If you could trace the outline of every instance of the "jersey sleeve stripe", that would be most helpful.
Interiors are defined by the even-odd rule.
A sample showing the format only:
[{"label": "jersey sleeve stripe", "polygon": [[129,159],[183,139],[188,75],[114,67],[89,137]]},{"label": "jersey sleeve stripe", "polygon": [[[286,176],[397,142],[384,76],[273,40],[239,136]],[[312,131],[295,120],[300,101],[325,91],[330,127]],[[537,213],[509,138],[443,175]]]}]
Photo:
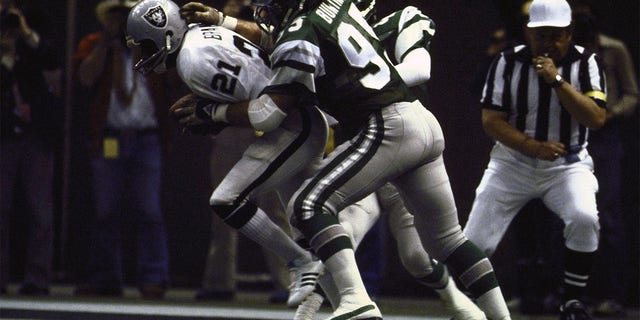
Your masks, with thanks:
[{"label": "jersey sleeve stripe", "polygon": [[396,40],[397,45],[395,46],[394,55],[398,61],[402,61],[407,53],[415,48],[423,47],[428,50],[432,38],[435,33],[435,23],[430,18],[423,14],[416,8],[412,7],[407,7],[414,10],[405,9],[402,14],[400,22],[401,26],[398,30],[400,30]]},{"label": "jersey sleeve stripe", "polygon": [[298,61],[292,60],[281,60],[273,66],[274,69],[287,67],[299,70],[303,72],[310,73],[315,73],[316,69],[315,66],[309,65]]},{"label": "jersey sleeve stripe", "polygon": [[291,40],[279,45],[272,54],[271,57],[274,67],[282,63],[282,61],[296,61],[302,65],[307,65],[312,67],[314,72],[322,72],[322,69],[316,70],[315,66],[321,67],[325,65],[323,59],[320,53],[320,48],[316,45],[304,40]]},{"label": "jersey sleeve stripe", "polygon": [[324,64],[320,52],[319,47],[310,42],[302,40],[290,40],[278,45],[275,51],[271,54],[273,66],[273,77],[270,85],[278,86],[290,84],[295,82],[304,85],[308,91],[316,93],[315,78],[324,73]]},{"label": "jersey sleeve stripe", "polygon": [[[296,83],[303,85],[308,91],[315,93],[316,89],[314,79],[311,73],[299,70],[299,69],[284,66],[274,70],[274,74],[270,82],[270,86],[284,86]],[[299,92],[291,92],[287,94],[294,95],[299,95]]]}]

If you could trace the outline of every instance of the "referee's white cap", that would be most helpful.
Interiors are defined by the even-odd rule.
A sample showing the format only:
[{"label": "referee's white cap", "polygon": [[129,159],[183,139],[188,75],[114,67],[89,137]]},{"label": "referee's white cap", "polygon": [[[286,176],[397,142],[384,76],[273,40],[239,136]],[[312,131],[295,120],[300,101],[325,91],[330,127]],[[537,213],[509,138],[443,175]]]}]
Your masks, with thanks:
[{"label": "referee's white cap", "polygon": [[566,0],[533,0],[529,8],[529,20],[527,27],[533,28],[540,27],[567,27],[571,22],[571,10],[570,6]]}]

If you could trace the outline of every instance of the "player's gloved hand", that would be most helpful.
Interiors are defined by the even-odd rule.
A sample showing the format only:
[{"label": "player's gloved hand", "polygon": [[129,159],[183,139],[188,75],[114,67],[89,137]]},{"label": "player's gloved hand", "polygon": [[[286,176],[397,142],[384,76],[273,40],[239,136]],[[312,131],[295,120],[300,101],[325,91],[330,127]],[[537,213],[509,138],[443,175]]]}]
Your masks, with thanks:
[{"label": "player's gloved hand", "polygon": [[215,122],[212,117],[212,112],[216,106],[216,104],[210,100],[201,98],[192,93],[190,93],[182,97],[171,106],[169,110],[172,117],[176,119],[181,126],[183,126],[184,130],[197,134],[216,134],[228,126],[225,122]]},{"label": "player's gloved hand", "polygon": [[200,23],[206,25],[219,25],[222,18],[222,13],[216,9],[199,2],[189,2],[181,7],[179,10],[180,15],[188,24],[193,23]]}]

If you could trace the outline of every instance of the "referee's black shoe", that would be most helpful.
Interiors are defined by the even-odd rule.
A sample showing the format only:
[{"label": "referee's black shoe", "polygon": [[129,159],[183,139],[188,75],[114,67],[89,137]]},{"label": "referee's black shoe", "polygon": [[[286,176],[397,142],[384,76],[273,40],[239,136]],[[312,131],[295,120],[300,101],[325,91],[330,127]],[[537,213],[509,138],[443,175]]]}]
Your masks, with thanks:
[{"label": "referee's black shoe", "polygon": [[560,320],[590,320],[592,319],[588,314],[584,305],[584,304],[577,300],[569,300],[559,308],[561,312],[560,316]]}]

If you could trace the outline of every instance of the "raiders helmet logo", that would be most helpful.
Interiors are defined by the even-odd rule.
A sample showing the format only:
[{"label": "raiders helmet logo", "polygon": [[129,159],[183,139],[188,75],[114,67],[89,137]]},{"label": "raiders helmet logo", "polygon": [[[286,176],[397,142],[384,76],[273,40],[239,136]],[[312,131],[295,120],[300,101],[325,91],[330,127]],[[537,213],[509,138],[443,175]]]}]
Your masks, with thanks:
[{"label": "raiders helmet logo", "polygon": [[160,5],[155,7],[150,7],[147,11],[143,16],[143,17],[148,23],[154,27],[159,28],[164,28],[167,24],[167,17],[164,10]]}]

